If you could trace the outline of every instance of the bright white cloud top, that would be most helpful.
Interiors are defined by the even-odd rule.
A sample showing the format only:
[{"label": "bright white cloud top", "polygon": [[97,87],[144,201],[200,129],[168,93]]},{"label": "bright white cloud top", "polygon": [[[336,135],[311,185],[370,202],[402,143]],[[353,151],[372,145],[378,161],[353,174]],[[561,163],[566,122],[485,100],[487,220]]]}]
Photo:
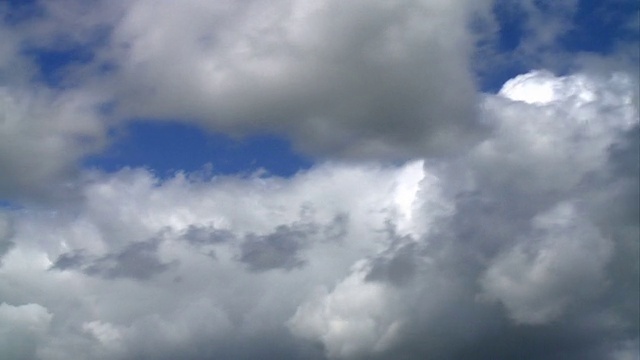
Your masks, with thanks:
[{"label": "bright white cloud top", "polygon": [[[628,359],[638,357],[640,232],[638,75],[621,64],[626,51],[584,62],[562,77],[549,70],[529,70],[508,80],[497,93],[479,90],[473,69],[480,42],[496,36],[495,8],[513,3],[450,1],[285,1],[265,2],[140,0],[97,2],[91,7],[73,0],[41,3],[42,15],[18,21],[5,17],[0,30],[10,41],[0,45],[0,199],[8,200],[0,209],[0,358],[50,360],[75,359],[503,359]],[[179,172],[165,179],[146,168],[125,168],[110,173],[81,166],[85,156],[100,152],[111,139],[108,131],[138,116],[154,121],[180,121],[235,135],[269,130],[291,139],[298,150],[317,156],[317,164],[288,178],[265,175],[217,175]],[[63,85],[51,86],[33,80],[38,65],[20,46],[68,47],[72,44],[92,48],[93,58],[65,69]],[[540,7],[525,1],[532,31],[520,51],[524,53],[559,36],[560,28],[548,29],[547,38],[537,33]],[[556,16],[578,9],[575,5],[547,10]],[[7,5],[0,12],[18,11]]]}]

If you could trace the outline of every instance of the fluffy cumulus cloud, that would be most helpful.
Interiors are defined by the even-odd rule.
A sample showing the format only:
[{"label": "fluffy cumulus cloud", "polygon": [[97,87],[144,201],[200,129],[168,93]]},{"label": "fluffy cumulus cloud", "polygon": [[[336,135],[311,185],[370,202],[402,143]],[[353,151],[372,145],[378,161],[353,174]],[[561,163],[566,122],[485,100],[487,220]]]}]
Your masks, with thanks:
[{"label": "fluffy cumulus cloud", "polygon": [[472,50],[473,38],[465,29],[473,17],[485,11],[485,2],[409,1],[307,1],[285,0],[268,2],[203,1],[197,0],[180,2],[140,0],[132,2],[123,17],[115,24],[110,47],[100,55],[118,68],[102,85],[117,93],[120,110],[132,116],[179,118],[193,121],[209,128],[239,133],[259,129],[288,134],[299,148],[315,153],[357,157],[399,156],[450,153],[475,141],[484,130],[475,119],[475,90],[467,59]]},{"label": "fluffy cumulus cloud", "polygon": [[[640,258],[639,123],[637,73],[588,68],[561,76],[540,68],[512,77],[495,93],[479,91],[473,78],[474,26],[490,19],[493,3],[457,1],[243,1],[162,1],[97,2],[93,8],[69,0],[40,3],[35,14],[5,6],[0,32],[12,41],[0,43],[0,358],[58,360],[70,358],[116,360],[151,359],[404,359],[636,359],[640,350]],[[267,130],[288,136],[299,149],[321,156],[314,166],[287,178],[265,175],[218,175],[178,172],[164,179],[144,168],[124,168],[110,173],[81,167],[83,159],[107,142],[109,128],[136,116],[161,121],[184,121],[233,135]],[[89,60],[61,69],[62,83],[45,84],[37,74],[38,63],[28,55],[32,48],[79,45],[89,47]],[[552,9],[555,14],[575,11],[573,5]],[[533,17],[527,26],[543,31]],[[539,11],[534,2],[526,2],[527,9]]]}]

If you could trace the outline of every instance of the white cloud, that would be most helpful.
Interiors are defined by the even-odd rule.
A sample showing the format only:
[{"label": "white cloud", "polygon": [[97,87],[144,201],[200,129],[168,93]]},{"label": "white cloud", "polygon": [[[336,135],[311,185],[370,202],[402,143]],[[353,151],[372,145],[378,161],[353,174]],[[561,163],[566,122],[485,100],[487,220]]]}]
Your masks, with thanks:
[{"label": "white cloud", "polygon": [[[311,289],[320,285],[331,286],[347,273],[354,261],[385,247],[390,240],[384,230],[386,219],[407,216],[405,207],[401,213],[393,193],[413,193],[423,171],[416,173],[417,179],[406,179],[416,164],[397,169],[374,166],[357,167],[327,164],[288,180],[255,178],[240,180],[230,177],[207,181],[188,179],[183,175],[159,184],[145,170],[123,171],[112,176],[98,175],[85,187],[84,200],[69,211],[14,213],[16,247],[5,256],[0,287],[7,290],[17,281],[21,287],[8,298],[15,303],[31,299],[35,291],[45,291],[38,297],[60,321],[49,333],[51,340],[42,358],[56,358],[60,344],[80,342],[88,357],[145,356],[162,356],[164,349],[180,349],[205,338],[223,345],[231,336],[257,336],[274,332],[288,336],[284,324]],[[269,261],[244,255],[247,245],[263,251],[269,245],[272,256]],[[285,264],[291,253],[302,260],[301,266],[289,267]],[[67,338],[76,332],[92,335],[72,340]],[[280,247],[282,241],[292,242],[296,247]],[[406,194],[400,206],[413,202]],[[211,236],[195,236],[194,228]]]},{"label": "white cloud", "polygon": [[550,73],[538,71],[516,77],[506,83],[497,96],[486,96],[484,103],[485,119],[496,129],[497,135],[482,142],[472,155],[478,171],[487,173],[487,178],[504,186],[516,186],[531,192],[565,191],[576,186],[586,174],[600,168],[607,159],[607,150],[620,134],[636,126],[638,119],[638,109],[634,102],[634,93],[637,82],[631,77],[621,73],[602,78],[579,74],[563,77],[555,77]]},{"label": "white cloud", "polygon": [[396,303],[403,300],[388,285],[365,281],[368,270],[365,263],[356,263],[352,273],[335,287],[331,293],[327,293],[325,289],[319,289],[310,301],[301,305],[289,321],[289,325],[294,333],[300,336],[315,339],[320,339],[326,347],[326,352],[330,358],[346,358],[365,357],[369,353],[384,350],[395,341],[402,324],[393,317],[398,316],[390,311]]},{"label": "white cloud", "polygon": [[195,122],[212,129],[238,133],[259,130],[275,131],[289,136],[298,148],[315,153],[369,158],[380,156],[401,157],[454,152],[480,138],[483,130],[476,120],[473,78],[468,69],[467,59],[474,43],[465,25],[486,3],[434,1],[354,1],[347,3],[336,1],[273,1],[268,3],[248,2],[212,2],[197,0],[175,2],[139,0],[129,4],[122,19],[115,26],[110,45],[100,53],[115,64],[117,72],[105,79],[106,92],[115,92],[120,110],[126,114],[148,118],[161,117]]},{"label": "white cloud", "polygon": [[[28,335],[37,345],[39,360],[64,359],[72,349],[78,357],[108,359],[254,357],[263,352],[274,358],[372,358],[442,356],[485,353],[491,357],[517,357],[530,351],[551,358],[555,350],[537,348],[489,349],[482,346],[492,337],[547,342],[539,332],[520,333],[518,322],[563,339],[575,333],[574,343],[591,342],[571,349],[573,358],[607,356],[620,349],[607,341],[587,340],[603,332],[636,330],[629,286],[637,272],[637,257],[632,250],[639,232],[633,201],[638,177],[629,167],[638,157],[633,152],[637,108],[628,96],[634,81],[619,74],[606,79],[583,74],[562,78],[540,71],[513,79],[499,95],[485,95],[483,116],[496,131],[464,156],[446,161],[432,159],[395,166],[347,163],[324,163],[288,179],[256,176],[242,179],[232,176],[208,178],[183,174],[162,181],[142,169],[125,169],[113,174],[84,173],[76,185],[81,195],[68,204],[5,211],[5,241],[11,243],[0,267],[0,300],[8,304],[38,303],[54,319],[41,331],[47,338]],[[537,88],[551,89],[541,102]],[[615,344],[633,339],[625,335],[615,336]],[[575,153],[554,155],[556,149]]]},{"label": "white cloud", "polygon": [[[0,217],[0,331],[1,349],[19,359],[154,359],[269,358],[288,359],[489,358],[596,359],[637,353],[638,309],[638,112],[638,77],[623,72],[558,76],[540,69],[509,80],[498,94],[477,94],[467,61],[474,48],[466,25],[477,10],[484,15],[492,3],[437,1],[276,1],[271,3],[191,0],[182,2],[139,0],[127,2],[97,2],[94,9],[73,0],[42,3],[46,15],[22,28],[0,27],[0,34],[9,34],[0,54],[0,197],[47,197],[58,201],[1,210]],[[288,135],[302,150],[344,157],[423,159],[401,164],[326,162],[290,178],[226,176],[209,179],[185,173],[162,181],[143,169],[123,169],[113,174],[77,170],[79,160],[101,146],[105,124],[94,106],[113,99],[117,116],[165,117],[233,133],[268,130]],[[11,77],[7,69],[22,61],[21,45],[92,44],[103,25],[111,26],[90,64],[73,69],[66,78],[79,87],[54,90],[28,83],[34,69],[26,63]],[[559,28],[550,26],[533,48],[555,41]],[[558,5],[560,15],[574,10]],[[73,198],[63,188],[76,190]]]},{"label": "white cloud", "polygon": [[99,321],[90,321],[92,322],[87,322],[82,325],[83,330],[89,333],[100,341],[104,345],[108,346],[110,344],[115,343],[121,340],[122,336],[120,331],[112,325],[108,323],[103,323]]}]

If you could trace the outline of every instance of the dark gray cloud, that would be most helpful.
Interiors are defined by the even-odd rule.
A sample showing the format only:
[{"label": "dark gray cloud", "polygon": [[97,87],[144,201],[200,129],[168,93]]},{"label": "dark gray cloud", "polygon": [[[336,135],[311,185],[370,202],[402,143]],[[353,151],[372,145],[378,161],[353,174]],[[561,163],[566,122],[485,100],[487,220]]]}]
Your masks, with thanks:
[{"label": "dark gray cloud", "polygon": [[85,251],[82,250],[65,253],[59,256],[51,267],[52,270],[78,270],[90,276],[96,276],[108,279],[127,278],[138,280],[147,280],[169,269],[175,264],[162,262],[157,255],[159,241],[148,241],[146,242],[138,242],[130,244],[120,251],[113,253],[97,257],[88,255]]},{"label": "dark gray cloud", "polygon": [[183,239],[192,244],[197,246],[212,245],[220,243],[223,243],[235,240],[235,235],[230,231],[223,229],[218,229],[212,226],[204,226],[190,225],[182,237]]},{"label": "dark gray cloud", "polygon": [[12,222],[9,216],[0,211],[0,267],[2,263],[2,258],[15,244],[11,239],[15,234],[15,230]]},{"label": "dark gray cloud", "polygon": [[[418,255],[419,247],[410,237],[406,237],[392,240],[395,244],[371,261],[371,268],[365,278],[366,281],[384,281],[399,286],[405,285],[416,276],[417,268],[417,262],[416,258]],[[397,236],[393,231],[390,236]]]},{"label": "dark gray cloud", "polygon": [[70,269],[72,270],[81,268],[86,265],[87,262],[90,261],[87,256],[83,250],[78,250],[62,254],[59,256],[51,267],[51,269],[64,271]]},{"label": "dark gray cloud", "polygon": [[303,252],[315,242],[333,242],[341,240],[348,234],[349,217],[344,213],[338,213],[329,221],[325,223],[317,223],[305,218],[313,215],[313,210],[303,207],[300,220],[290,225],[278,225],[273,232],[263,235],[250,234],[246,236],[240,245],[240,253],[238,260],[246,264],[250,271],[259,272],[275,269],[292,270],[304,266],[307,261],[303,256]]},{"label": "dark gray cloud", "polygon": [[138,242],[128,246],[118,253],[106,255],[97,259],[84,268],[84,272],[89,275],[94,275],[109,278],[131,278],[139,280],[145,280],[150,278],[169,269],[172,264],[164,263],[157,258],[158,242]]},{"label": "dark gray cloud", "polygon": [[303,266],[306,261],[300,257],[300,252],[305,245],[304,242],[310,234],[295,228],[282,225],[277,227],[273,233],[264,236],[248,235],[240,247],[241,251],[239,260],[247,264],[248,268],[252,271],[263,271],[275,269],[291,270]]},{"label": "dark gray cloud", "polygon": [[196,339],[192,342],[176,348],[168,349],[154,347],[152,343],[146,348],[142,349],[138,347],[121,360],[167,360],[179,358],[186,360],[207,360],[226,359],[249,360],[255,359],[276,360],[326,360],[322,347],[312,343],[300,341],[290,335],[284,327],[267,333],[263,333],[252,336],[233,334],[238,337],[230,336],[222,342],[204,338]]}]

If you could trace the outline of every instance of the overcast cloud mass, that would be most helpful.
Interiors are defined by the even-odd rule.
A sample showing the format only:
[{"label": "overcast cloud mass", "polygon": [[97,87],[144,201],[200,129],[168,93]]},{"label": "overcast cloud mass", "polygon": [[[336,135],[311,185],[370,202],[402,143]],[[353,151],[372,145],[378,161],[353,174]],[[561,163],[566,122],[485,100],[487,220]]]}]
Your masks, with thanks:
[{"label": "overcast cloud mass", "polygon": [[[640,358],[640,145],[637,2],[539,1],[356,0],[184,1],[154,0],[38,0],[0,2],[0,345],[0,358],[10,360],[316,359],[321,360],[526,359],[627,360]],[[178,170],[167,178],[145,167],[123,167],[114,172],[87,165],[85,160],[104,151],[130,123],[142,120],[152,124],[175,122],[234,137],[267,133],[287,139],[297,151],[313,159],[313,166],[286,178],[264,171],[217,175],[205,167],[196,173]],[[580,30],[593,18],[617,30],[607,39],[582,40]],[[588,47],[600,40],[602,49]]]}]

